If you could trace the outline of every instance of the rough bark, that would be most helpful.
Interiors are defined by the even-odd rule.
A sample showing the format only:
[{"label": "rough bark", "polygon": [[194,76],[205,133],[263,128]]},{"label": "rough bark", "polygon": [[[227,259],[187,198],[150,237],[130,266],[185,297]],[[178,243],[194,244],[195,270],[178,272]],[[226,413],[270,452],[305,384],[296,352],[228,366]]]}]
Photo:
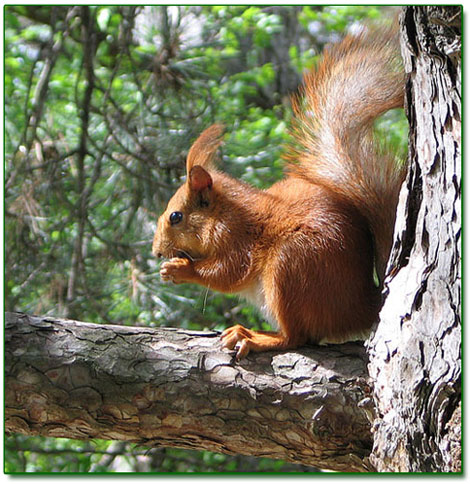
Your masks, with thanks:
[{"label": "rough bark", "polygon": [[373,379],[377,413],[372,461],[379,471],[430,471],[453,472],[460,470],[461,327],[460,315],[461,299],[461,216],[461,152],[460,7],[438,6],[404,7],[401,17],[403,57],[409,78],[406,88],[406,110],[410,123],[409,172],[401,197],[395,231],[395,242],[390,265],[394,269],[386,282],[386,298],[377,330],[370,344],[370,374]]},{"label": "rough bark", "polygon": [[233,353],[222,349],[216,332],[199,332],[177,329],[156,329],[94,324],[7,312],[5,336],[5,415],[7,432],[80,439],[102,438],[131,441],[150,446],[172,446],[283,459],[293,462],[340,471],[372,471],[367,459],[372,447],[370,428],[372,404],[367,376],[365,350],[361,344],[347,344],[303,349],[293,352],[255,354],[240,362],[234,362]]}]

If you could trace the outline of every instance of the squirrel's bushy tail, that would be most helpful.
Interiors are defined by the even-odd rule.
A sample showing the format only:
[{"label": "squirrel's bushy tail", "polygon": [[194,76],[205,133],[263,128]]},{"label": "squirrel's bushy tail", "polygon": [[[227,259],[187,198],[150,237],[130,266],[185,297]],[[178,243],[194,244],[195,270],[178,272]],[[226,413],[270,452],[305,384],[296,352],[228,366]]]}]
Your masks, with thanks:
[{"label": "squirrel's bushy tail", "polygon": [[404,168],[397,165],[394,153],[387,153],[380,142],[374,138],[372,126],[375,119],[387,110],[403,106],[404,88],[404,78],[396,29],[366,30],[357,35],[349,35],[340,43],[325,51],[319,65],[305,76],[301,92],[293,101],[295,116],[291,131],[292,141],[285,152],[289,171],[294,175],[329,186],[352,201],[367,218],[375,239],[377,272],[382,280],[391,245],[395,215],[400,186],[404,176]]}]

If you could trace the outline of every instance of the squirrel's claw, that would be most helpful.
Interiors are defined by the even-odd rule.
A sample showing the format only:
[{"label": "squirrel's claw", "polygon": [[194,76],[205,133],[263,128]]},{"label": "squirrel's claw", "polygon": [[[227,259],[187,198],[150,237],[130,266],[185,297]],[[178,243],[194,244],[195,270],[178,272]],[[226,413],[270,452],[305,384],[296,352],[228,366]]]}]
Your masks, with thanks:
[{"label": "squirrel's claw", "polygon": [[238,361],[248,355],[250,351],[250,339],[252,336],[253,332],[247,329],[240,325],[236,325],[227,329],[222,333],[221,338],[223,347],[232,350],[237,346],[236,360]]}]

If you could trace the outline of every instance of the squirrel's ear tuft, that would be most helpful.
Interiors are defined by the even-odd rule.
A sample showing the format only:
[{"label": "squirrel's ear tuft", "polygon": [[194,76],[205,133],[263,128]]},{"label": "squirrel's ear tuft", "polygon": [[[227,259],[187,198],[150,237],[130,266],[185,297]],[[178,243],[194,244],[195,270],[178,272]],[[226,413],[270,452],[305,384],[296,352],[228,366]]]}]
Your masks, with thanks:
[{"label": "squirrel's ear tuft", "polygon": [[224,126],[220,124],[214,124],[205,130],[204,130],[191,147],[188,154],[186,164],[188,177],[191,170],[194,166],[199,165],[206,168],[210,168],[212,166],[216,152],[222,141],[222,137],[225,130]]},{"label": "squirrel's ear tuft", "polygon": [[194,165],[190,170],[188,177],[188,183],[191,190],[197,192],[202,192],[203,190],[212,188],[213,181],[211,176],[203,167],[199,165]]}]

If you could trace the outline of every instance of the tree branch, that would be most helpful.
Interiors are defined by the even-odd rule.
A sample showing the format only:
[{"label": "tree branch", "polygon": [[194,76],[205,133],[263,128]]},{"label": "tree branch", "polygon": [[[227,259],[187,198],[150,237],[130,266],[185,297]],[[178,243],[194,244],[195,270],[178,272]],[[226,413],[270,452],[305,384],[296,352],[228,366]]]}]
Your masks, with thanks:
[{"label": "tree branch", "polygon": [[157,329],[95,324],[15,313],[6,313],[5,348],[6,375],[5,414],[7,432],[88,440],[94,438],[130,441],[150,446],[170,446],[276,458],[317,467],[341,471],[373,471],[368,461],[372,444],[369,421],[373,412],[367,375],[365,350],[360,343],[306,348],[293,352],[253,354],[238,364],[233,360],[233,353],[221,348],[217,332],[200,332],[178,329]]},{"label": "tree branch", "polygon": [[[93,91],[94,89],[94,73],[93,60],[96,48],[96,35],[94,29],[95,20],[93,15],[91,15],[89,6],[81,6],[82,26],[83,58],[83,65],[85,73],[86,83],[82,105],[80,139],[77,154],[77,191],[78,197],[76,209],[77,225],[77,232],[68,283],[66,302],[66,307],[67,315],[71,316],[71,307],[76,295],[77,281],[80,275],[84,276],[83,257],[85,234],[85,229],[88,207],[88,201],[93,185],[86,186],[86,174],[85,159],[88,154],[87,144]],[[101,165],[101,160],[99,157],[97,164]],[[95,176],[93,181],[97,182]]]}]

